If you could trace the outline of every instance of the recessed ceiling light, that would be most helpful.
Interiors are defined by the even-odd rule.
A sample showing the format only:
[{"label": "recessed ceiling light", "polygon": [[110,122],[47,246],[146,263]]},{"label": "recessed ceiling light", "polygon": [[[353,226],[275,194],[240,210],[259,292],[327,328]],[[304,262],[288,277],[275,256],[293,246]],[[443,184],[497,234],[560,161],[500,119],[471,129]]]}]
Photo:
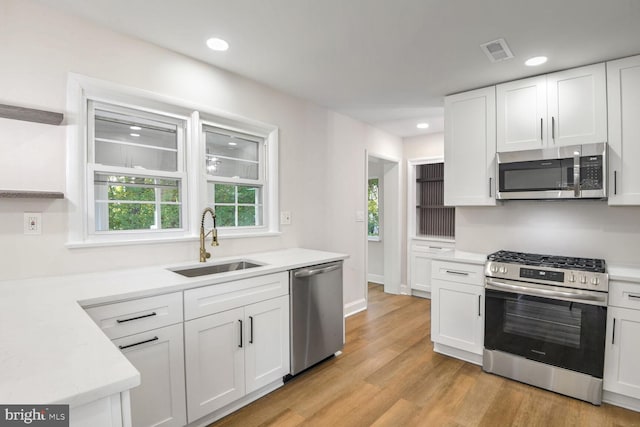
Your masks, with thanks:
[{"label": "recessed ceiling light", "polygon": [[421,122],[423,123],[419,123],[415,126],[419,129],[427,129],[429,126],[429,124],[425,122]]},{"label": "recessed ceiling light", "polygon": [[548,58],[545,56],[539,56],[537,57],[533,57],[525,61],[525,65],[528,66],[537,66],[546,63]]},{"label": "recessed ceiling light", "polygon": [[141,127],[137,126],[130,126],[130,129],[133,130],[141,130]]},{"label": "recessed ceiling light", "polygon": [[209,38],[206,43],[209,48],[216,51],[224,51],[228,50],[229,46],[228,42],[222,39],[218,38]]},{"label": "recessed ceiling light", "polygon": [[228,145],[232,146],[236,146],[238,144],[235,142],[228,142]]},{"label": "recessed ceiling light", "polygon": [[139,137],[141,135],[137,133],[130,133],[131,136],[135,137]]}]

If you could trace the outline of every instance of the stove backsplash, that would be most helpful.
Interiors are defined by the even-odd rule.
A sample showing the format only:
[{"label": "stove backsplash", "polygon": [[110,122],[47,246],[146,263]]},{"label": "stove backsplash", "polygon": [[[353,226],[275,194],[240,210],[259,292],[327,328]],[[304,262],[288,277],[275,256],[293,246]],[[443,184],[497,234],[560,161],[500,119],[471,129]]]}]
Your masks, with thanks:
[{"label": "stove backsplash", "polygon": [[563,201],[512,201],[496,207],[456,207],[456,249],[489,254],[501,249],[526,252],[606,259],[607,264],[640,264],[640,207],[609,207],[606,201],[593,201],[582,200],[569,202]]}]

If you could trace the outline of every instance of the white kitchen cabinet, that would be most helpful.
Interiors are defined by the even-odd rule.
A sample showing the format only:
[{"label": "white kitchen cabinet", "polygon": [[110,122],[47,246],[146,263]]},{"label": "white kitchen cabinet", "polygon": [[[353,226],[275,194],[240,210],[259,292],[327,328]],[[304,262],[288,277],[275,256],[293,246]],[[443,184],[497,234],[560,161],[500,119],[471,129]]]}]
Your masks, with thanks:
[{"label": "white kitchen cabinet", "polygon": [[186,424],[186,411],[183,334],[183,324],[179,323],[150,331],[117,339],[113,341],[141,375],[141,385],[131,390],[131,411],[132,425],[136,427],[151,426],[180,427]]},{"label": "white kitchen cabinet", "polygon": [[604,381],[603,389],[640,400],[640,370],[637,365],[640,360],[640,318],[640,310],[635,310],[609,306],[607,316],[607,336],[605,358]]},{"label": "white kitchen cabinet", "polygon": [[289,299],[287,295],[195,319],[185,322],[185,341],[188,419],[190,423],[226,406],[248,394],[279,380],[289,373]]},{"label": "white kitchen cabinet", "polygon": [[454,243],[446,241],[437,241],[415,240],[410,247],[410,284],[412,295],[429,298],[431,291],[431,264],[433,256],[445,252],[449,251],[454,249]]},{"label": "white kitchen cabinet", "polygon": [[637,365],[640,360],[640,300],[640,282],[613,281],[609,282],[609,305],[607,313],[607,329],[605,351],[605,361],[603,385],[606,400],[618,403],[620,395],[626,400],[626,407],[633,407],[636,411],[640,406],[640,370]]},{"label": "white kitchen cabinet", "polygon": [[446,262],[434,260],[432,264],[432,278],[431,287],[432,291],[431,316],[431,338],[434,343],[434,351],[455,357],[477,364],[482,364],[482,359],[484,332],[484,292],[482,266],[455,262]]},{"label": "white kitchen cabinet", "polygon": [[609,192],[608,201],[609,205],[640,205],[640,169],[637,165],[640,161],[640,107],[640,56],[635,56],[606,63],[607,64],[608,113],[609,129]]},{"label": "white kitchen cabinet", "polygon": [[448,96],[445,99],[444,179],[444,204],[450,206],[488,206],[496,204],[495,193],[496,178],[495,174],[496,130],[495,115],[496,111],[495,100],[495,87],[494,86]]},{"label": "white kitchen cabinet", "polygon": [[94,321],[121,351],[140,373],[141,385],[131,390],[130,395],[131,418],[133,427],[159,426],[168,427],[178,427],[186,424],[186,411],[183,332],[183,295],[181,291],[167,294],[89,307],[86,311]]},{"label": "white kitchen cabinet", "polygon": [[504,152],[602,142],[607,141],[607,96],[605,64],[601,63],[502,84],[496,86],[497,126],[497,152]]}]

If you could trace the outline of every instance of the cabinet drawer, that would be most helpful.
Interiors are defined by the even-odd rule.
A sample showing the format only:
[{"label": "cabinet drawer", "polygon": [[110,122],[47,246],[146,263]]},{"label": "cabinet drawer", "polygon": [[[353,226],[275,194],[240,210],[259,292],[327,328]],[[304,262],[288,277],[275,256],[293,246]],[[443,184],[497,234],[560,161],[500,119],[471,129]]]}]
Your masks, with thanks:
[{"label": "cabinet drawer", "polygon": [[185,321],[208,315],[288,294],[289,290],[289,272],[283,272],[275,274],[260,276],[188,290],[184,292]]},{"label": "cabinet drawer", "polygon": [[635,309],[640,310],[640,283],[616,281],[611,281],[609,284],[609,305],[612,306]]},{"label": "cabinet drawer", "polygon": [[480,286],[484,286],[484,266],[462,263],[433,260],[432,263],[432,278],[437,279],[470,284]]},{"label": "cabinet drawer", "polygon": [[431,254],[438,254],[450,251],[454,249],[453,244],[449,243],[439,243],[433,242],[435,243],[413,244],[410,249],[414,252],[426,253]]},{"label": "cabinet drawer", "polygon": [[182,298],[182,292],[174,293],[139,299],[109,304],[87,308],[86,311],[110,339],[118,338],[181,322],[183,321]]}]

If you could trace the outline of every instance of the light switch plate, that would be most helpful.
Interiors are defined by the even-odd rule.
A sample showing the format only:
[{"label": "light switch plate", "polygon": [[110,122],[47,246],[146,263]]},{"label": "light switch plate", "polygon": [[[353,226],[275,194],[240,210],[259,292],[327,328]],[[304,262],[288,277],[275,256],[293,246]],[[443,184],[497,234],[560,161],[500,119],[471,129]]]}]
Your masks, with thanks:
[{"label": "light switch plate", "polygon": [[365,214],[364,216],[364,211],[359,210],[357,211],[356,212],[356,222],[364,222]]},{"label": "light switch plate", "polygon": [[42,217],[41,213],[24,212],[24,235],[40,235],[42,226]]},{"label": "light switch plate", "polygon": [[287,211],[281,211],[280,214],[280,224],[283,225],[290,225],[291,223],[291,212]]}]

